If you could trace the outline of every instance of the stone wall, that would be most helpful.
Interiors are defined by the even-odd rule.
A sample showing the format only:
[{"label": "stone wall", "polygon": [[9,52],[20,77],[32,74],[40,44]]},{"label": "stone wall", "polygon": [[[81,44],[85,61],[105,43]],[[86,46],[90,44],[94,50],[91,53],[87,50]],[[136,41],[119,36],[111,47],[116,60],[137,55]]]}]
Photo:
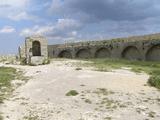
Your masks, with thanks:
[{"label": "stone wall", "polygon": [[41,63],[42,65],[42,61],[45,61],[43,60],[48,59],[48,44],[46,38],[45,38],[41,36],[29,36],[31,37],[27,37],[25,40],[25,45],[24,43],[23,47],[19,47],[19,49],[20,59],[25,58],[26,62],[26,64],[39,64]]},{"label": "stone wall", "polygon": [[132,60],[141,60],[156,61],[160,61],[160,34],[155,34],[151,35],[139,36],[135,37],[121,38],[108,40],[96,41],[81,42],[75,43],[62,44],[54,45],[48,45],[47,41],[44,37],[40,36],[35,36],[27,37],[23,46],[19,47],[19,54],[20,58],[25,58],[27,63],[27,64],[34,63],[42,63],[40,62],[44,60],[49,58],[47,57],[54,58],[58,58],[56,57],[65,58],[116,58],[120,58]]},{"label": "stone wall", "polygon": [[83,42],[66,44],[52,45],[48,45],[48,49],[49,57],[54,58],[58,57],[69,58],[122,58],[132,60],[145,60],[160,61],[160,34],[152,34],[154,35],[139,36],[135,37],[121,38],[109,40],[95,41]]}]

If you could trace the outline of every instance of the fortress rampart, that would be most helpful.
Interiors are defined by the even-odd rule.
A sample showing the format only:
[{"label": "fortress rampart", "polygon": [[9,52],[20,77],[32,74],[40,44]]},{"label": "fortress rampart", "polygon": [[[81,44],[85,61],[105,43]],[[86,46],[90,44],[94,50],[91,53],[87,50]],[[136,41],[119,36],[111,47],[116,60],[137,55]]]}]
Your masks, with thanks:
[{"label": "fortress rampart", "polygon": [[60,57],[61,58],[122,58],[132,60],[141,60],[156,61],[160,61],[160,34],[152,34],[154,35],[137,36],[135,37],[121,38],[109,40],[96,41],[82,42],[65,44],[55,45],[48,45],[48,53],[49,57],[54,58]]},{"label": "fortress rampart", "polygon": [[90,58],[113,58],[122,59],[120,58],[131,60],[137,60],[156,61],[160,61],[160,34],[154,34],[150,35],[140,36],[124,38],[120,38],[108,40],[95,41],[81,42],[64,44],[54,45],[48,45],[47,40],[47,39],[42,36],[35,36],[27,37],[25,41],[25,44],[21,47],[19,47],[19,53],[20,59],[21,59],[25,60],[27,64],[32,64],[32,63],[36,64],[40,64],[44,62],[44,60],[48,59],[48,57],[51,58],[70,58],[72,59],[77,58],[81,58],[85,59]]}]

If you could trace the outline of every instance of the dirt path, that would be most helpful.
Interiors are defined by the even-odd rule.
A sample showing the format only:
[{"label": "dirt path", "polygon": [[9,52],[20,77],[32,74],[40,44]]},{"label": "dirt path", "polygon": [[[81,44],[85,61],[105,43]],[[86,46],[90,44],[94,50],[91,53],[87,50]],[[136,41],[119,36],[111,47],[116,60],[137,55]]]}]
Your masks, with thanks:
[{"label": "dirt path", "polygon": [[[85,69],[79,70],[74,70],[77,68],[72,66],[72,62],[77,62],[75,61],[54,61],[52,64],[48,65],[34,67],[24,66],[15,66],[23,69],[27,72],[26,75],[33,77],[28,83],[20,87],[14,92],[12,97],[8,100],[1,106],[0,105],[0,110],[5,118],[5,120],[160,120],[160,92],[156,89],[145,85],[149,76],[145,74],[136,74],[132,72],[125,70],[117,70],[114,72],[99,72]],[[66,93],[71,90],[76,90],[79,94],[76,96],[66,96]]]}]

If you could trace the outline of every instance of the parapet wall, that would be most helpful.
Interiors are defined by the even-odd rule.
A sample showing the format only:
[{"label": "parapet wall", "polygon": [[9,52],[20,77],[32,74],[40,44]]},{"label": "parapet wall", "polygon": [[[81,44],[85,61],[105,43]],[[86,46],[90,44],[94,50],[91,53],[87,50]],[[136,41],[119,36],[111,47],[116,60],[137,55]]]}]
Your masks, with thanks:
[{"label": "parapet wall", "polygon": [[122,58],[132,60],[143,60],[160,61],[160,34],[152,34],[154,35],[137,36],[135,37],[121,38],[109,40],[95,41],[82,42],[76,43],[63,44],[57,45],[48,45],[48,51],[49,57],[54,58],[60,57],[63,58]]}]

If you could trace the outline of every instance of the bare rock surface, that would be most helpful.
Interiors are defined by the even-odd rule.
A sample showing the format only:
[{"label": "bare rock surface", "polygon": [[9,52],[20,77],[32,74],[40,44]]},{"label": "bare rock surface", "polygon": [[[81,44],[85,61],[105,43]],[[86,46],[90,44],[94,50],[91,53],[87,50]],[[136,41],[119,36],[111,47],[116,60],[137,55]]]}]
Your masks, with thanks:
[{"label": "bare rock surface", "polygon": [[[4,117],[4,120],[160,120],[160,92],[155,88],[146,85],[147,81],[149,77],[147,74],[137,74],[125,69],[116,70],[112,72],[99,72],[84,68],[76,70],[76,66],[72,66],[72,63],[76,64],[77,60],[69,60],[65,61],[53,61],[50,65],[36,66],[21,66],[15,65],[11,67],[21,68],[26,72],[26,76],[33,76],[26,84],[20,87],[13,92],[13,95],[0,106],[0,111]],[[74,96],[66,96],[66,93],[72,90],[78,91],[78,95]]]}]

